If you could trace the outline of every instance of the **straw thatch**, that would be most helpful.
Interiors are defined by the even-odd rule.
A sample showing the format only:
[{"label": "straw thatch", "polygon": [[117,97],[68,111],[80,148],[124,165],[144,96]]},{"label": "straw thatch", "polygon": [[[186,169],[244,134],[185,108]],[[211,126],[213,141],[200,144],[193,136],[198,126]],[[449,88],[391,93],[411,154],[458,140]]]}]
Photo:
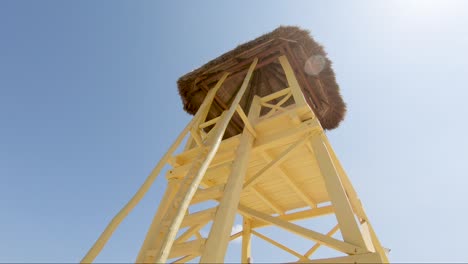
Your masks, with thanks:
[{"label": "straw thatch", "polygon": [[[311,38],[308,31],[295,27],[283,26],[254,40],[241,45],[234,49],[209,62],[201,67],[181,77],[178,81],[178,86],[185,110],[191,114],[196,113],[208,90],[212,88],[223,72],[227,71],[231,74],[217,94],[216,99],[210,111],[209,117],[215,117],[228,107],[240,86],[246,71],[253,57],[259,57],[259,62],[253,76],[248,90],[241,101],[241,106],[246,112],[254,95],[264,96],[271,93],[288,87],[284,73],[277,59],[281,55],[286,55],[295,72],[305,97],[307,101],[325,129],[335,129],[343,119],[346,111],[346,106],[341,97],[334,73],[331,67],[331,62],[327,57],[323,47]],[[234,118],[228,128],[227,134],[233,135],[238,134],[243,126],[242,121]],[[289,101],[285,105],[293,103]]]}]

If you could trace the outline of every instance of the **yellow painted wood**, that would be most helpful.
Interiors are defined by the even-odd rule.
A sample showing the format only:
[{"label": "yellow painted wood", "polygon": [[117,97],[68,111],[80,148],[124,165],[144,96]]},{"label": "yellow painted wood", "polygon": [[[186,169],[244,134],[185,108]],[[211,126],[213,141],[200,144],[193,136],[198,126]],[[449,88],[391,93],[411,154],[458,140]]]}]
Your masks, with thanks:
[{"label": "yellow painted wood", "polygon": [[253,176],[248,179],[244,185],[243,189],[246,189],[258,182],[261,178],[261,177],[266,175],[288,157],[288,155],[292,153],[296,148],[306,143],[306,139],[307,139],[309,135],[308,135],[304,138],[299,140],[287,149],[276,158],[266,165],[263,169]]},{"label": "yellow painted wood", "polygon": [[180,228],[182,228],[194,225],[203,224],[208,222],[213,219],[216,213],[217,207],[212,207],[214,208],[209,208],[201,211],[195,212],[184,217],[184,218],[181,224],[180,223]]},{"label": "yellow painted wood", "polygon": [[216,124],[216,122],[220,120],[220,116],[219,116],[217,117],[216,117],[199,125],[198,127],[201,129],[206,128],[204,127],[208,127],[214,124]]},{"label": "yellow painted wood", "polygon": [[[224,262],[225,254],[229,240],[229,236],[235,219],[236,209],[239,203],[245,175],[247,170],[247,165],[249,160],[254,139],[254,135],[250,134],[246,126],[241,137],[239,146],[236,154],[236,158],[233,164],[231,173],[227,180],[225,189],[222,197],[211,229],[207,241],[205,249],[201,257],[200,262],[205,263],[219,263]],[[255,96],[248,115],[248,122],[255,123],[260,115],[260,100],[258,96]],[[243,82],[247,86],[248,82]]]},{"label": "yellow painted wood", "polygon": [[158,235],[156,231],[161,222],[162,219],[174,197],[176,193],[176,190],[180,184],[180,180],[169,180],[164,196],[163,195],[164,199],[162,200],[156,213],[154,216],[148,232],[146,236],[142,246],[139,251],[136,261],[138,263],[144,262],[145,255],[147,250],[154,247],[157,240]]},{"label": "yellow painted wood", "polygon": [[170,253],[169,258],[173,258],[181,256],[190,255],[199,255],[201,251],[202,251],[205,244],[205,240],[203,239],[201,240],[193,240],[191,241],[178,244],[174,244],[174,245]]},{"label": "yellow painted wood", "polygon": [[[308,258],[309,257],[315,252],[316,252],[321,245],[320,243],[316,243],[316,244],[304,254],[304,256]],[[326,235],[331,237],[332,236],[339,230],[339,225],[335,225]],[[299,261],[302,259],[298,260]]]},{"label": "yellow painted wood", "polygon": [[375,253],[366,253],[364,254],[359,254],[341,257],[329,258],[325,259],[309,260],[301,260],[297,262],[302,263],[347,263],[345,264],[354,263],[358,264],[361,263],[382,263],[382,259],[380,258],[379,254]]},{"label": "yellow painted wood", "polygon": [[204,225],[203,224],[199,224],[191,227],[182,234],[176,239],[175,244],[184,242],[197,233]]},{"label": "yellow painted wood", "polygon": [[195,141],[198,146],[202,146],[203,144],[202,139],[200,135],[195,128],[192,128],[190,131],[190,133],[194,141]]},{"label": "yellow painted wood", "polygon": [[245,114],[242,108],[238,105],[236,109],[237,112],[241,118],[244,123],[245,126],[250,133],[255,137],[257,137],[257,135],[254,128],[253,127],[247,116]]},{"label": "yellow painted wood", "polygon": [[197,257],[196,255],[188,255],[183,257],[182,257],[171,263],[185,263]]},{"label": "yellow painted wood", "polygon": [[293,250],[274,240],[262,234],[257,232],[254,230],[252,230],[252,234],[273,245],[303,260],[308,260],[304,256],[297,252]]},{"label": "yellow painted wood", "polygon": [[284,209],[283,209],[274,201],[263,191],[257,186],[253,186],[252,189],[252,190],[259,198],[276,212],[281,215],[284,215]]},{"label": "yellow painted wood", "polygon": [[242,263],[251,263],[251,226],[252,220],[248,218],[244,217],[243,220],[242,241],[241,264]]},{"label": "yellow painted wood", "polygon": [[[199,114],[197,111],[197,115],[193,118],[180,134],[149,175],[141,186],[130,200],[114,217],[94,244],[81,261],[81,263],[91,263],[101,251],[115,230],[125,218],[141,200],[150,188],[162,169],[180,144],[195,122],[198,118]],[[201,105],[199,112],[203,111],[208,105]]]},{"label": "yellow painted wood", "polygon": [[322,134],[322,139],[329,150],[334,163],[338,170],[339,174],[341,180],[355,212],[361,220],[367,222],[369,232],[371,237],[372,243],[376,251],[377,251],[385,264],[389,262],[387,255],[378,238],[364,210],[356,192],[349,179],[347,175],[335,153],[327,137]]},{"label": "yellow painted wood", "polygon": [[216,129],[215,134],[204,143],[205,144],[210,147],[209,152],[202,151],[199,156],[200,158],[195,161],[192,168],[182,182],[179,190],[175,198],[175,201],[173,205],[173,210],[169,210],[164,219],[164,222],[168,223],[168,226],[164,226],[160,231],[162,235],[161,247],[156,249],[157,252],[155,262],[159,263],[166,262],[176,235],[184,217],[184,213],[187,209],[208,167],[215,155],[218,149],[225,131],[234,113],[237,106],[246,90],[254,69],[259,59],[255,58],[248,71],[243,83],[229,109],[226,113],[213,129]]},{"label": "yellow painted wood", "polygon": [[340,227],[341,233],[345,242],[355,245],[360,248],[366,248],[365,242],[357,224],[354,214],[346,194],[327,148],[322,139],[321,135],[312,138],[311,143],[315,156],[317,160],[328,192],[333,205],[335,208],[335,214]]},{"label": "yellow painted wood", "polygon": [[297,106],[300,106],[307,105],[305,99],[298,82],[296,78],[293,70],[286,56],[279,56],[279,60],[282,67],[284,71],[289,85],[292,91],[293,96]]},{"label": "yellow painted wood", "polygon": [[203,202],[209,200],[214,200],[220,198],[222,195],[225,187],[224,183],[220,185],[204,189],[198,189],[191,201],[191,205]]},{"label": "yellow painted wood", "polygon": [[[275,217],[283,221],[286,221],[291,222],[296,221],[324,216],[332,214],[334,212],[334,208],[331,206],[323,206],[325,207],[321,207],[302,211],[288,214],[281,216]],[[273,225],[271,224],[273,223],[266,222],[259,220],[253,220],[252,223],[252,228],[259,228],[269,226]]]},{"label": "yellow painted wood", "polygon": [[[278,173],[284,180],[293,190],[297,195],[301,197],[302,200],[312,208],[316,207],[317,203],[311,198],[307,195],[305,190],[295,182],[289,174],[285,172],[283,168],[280,166],[278,166],[278,170],[277,171]],[[267,162],[271,162],[273,159],[271,156],[264,152],[263,151],[262,155]]]},{"label": "yellow painted wood", "polygon": [[288,95],[286,94],[291,93],[291,88],[288,87],[288,88],[283,89],[268,95],[261,97],[261,102],[264,103],[268,102],[272,100],[280,97],[283,96]]},{"label": "yellow painted wood", "polygon": [[335,249],[344,253],[351,254],[365,253],[367,251],[353,245],[324,235],[289,222],[271,216],[239,205],[239,211],[244,215],[262,220],[263,221],[268,222],[276,226],[309,239],[310,239],[327,246]]},{"label": "yellow painted wood", "polygon": [[269,111],[265,116],[265,118],[268,118],[276,112],[277,108],[280,110],[284,110],[284,108],[281,108],[281,104],[282,106],[292,95],[292,93],[289,93],[277,103],[274,108]]},{"label": "yellow painted wood", "polygon": [[[195,136],[189,138],[186,149],[181,153],[173,156],[174,149],[164,161],[174,166],[165,176],[171,182],[184,182],[174,192],[168,189],[156,214],[137,258],[137,262],[161,262],[173,257],[181,257],[175,262],[187,262],[201,255],[202,262],[223,262],[228,241],[243,236],[241,261],[247,262],[250,255],[250,237],[253,232],[282,249],[297,257],[303,262],[322,245],[353,255],[357,254],[360,258],[333,258],[334,261],[375,260],[375,255],[364,254],[375,249],[379,261],[388,262],[387,257],[370,224],[359,199],[328,141],[318,120],[307,104],[301,103],[300,88],[285,57],[280,59],[290,87],[261,98],[256,96],[248,116],[238,105],[246,89],[256,62],[252,64],[243,83],[230,107],[219,116],[205,121],[216,91],[222,84],[221,80],[208,93],[200,109],[184,131],[184,138],[189,131]],[[317,242],[311,249],[302,255],[296,252],[280,241],[275,241],[253,230],[267,226],[281,228]],[[291,223],[295,221],[330,215],[335,213],[341,228],[348,230],[344,241],[331,237],[339,228],[337,226],[325,235]],[[231,118],[237,112],[245,125],[243,133],[223,140],[222,136]],[[188,206],[204,202],[209,200],[219,201],[220,206],[189,214]],[[243,231],[230,235],[236,211],[244,217]],[[213,219],[212,229],[207,239],[202,237],[199,230]],[[262,104],[272,109],[265,115],[258,117]],[[363,237],[364,246],[358,246],[350,238]],[[293,95],[296,104],[281,106]],[[314,143],[319,137],[323,145],[318,150]],[[207,134],[203,129],[215,125]],[[358,216],[360,222],[354,221],[354,213]],[[332,200],[333,205],[322,205]],[[351,232],[356,224],[356,234]],[[183,232],[179,232],[181,228],[188,228]],[[197,240],[189,241],[194,235]],[[257,111],[255,118],[250,117]],[[250,140],[245,144],[247,135]],[[275,99],[280,102],[271,103]]]},{"label": "yellow painted wood", "polygon": [[[190,128],[194,127],[198,127],[201,123],[205,121],[215,96],[216,96],[217,91],[221,88],[224,82],[229,75],[229,73],[225,72],[222,76],[218,82],[216,83],[215,87],[208,92],[201,106],[200,106],[198,112],[197,110],[196,119],[194,116],[194,120],[193,124],[191,124]],[[184,150],[187,150],[193,147],[193,138],[189,137],[185,146]]]}]

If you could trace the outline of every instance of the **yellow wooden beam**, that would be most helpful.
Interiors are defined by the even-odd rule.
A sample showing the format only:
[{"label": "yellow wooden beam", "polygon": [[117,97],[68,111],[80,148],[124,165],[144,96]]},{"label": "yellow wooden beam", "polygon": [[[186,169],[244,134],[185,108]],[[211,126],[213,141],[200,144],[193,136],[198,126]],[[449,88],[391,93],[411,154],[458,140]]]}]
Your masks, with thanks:
[{"label": "yellow wooden beam", "polygon": [[272,209],[277,213],[281,215],[284,215],[284,209],[283,209],[274,201],[270,198],[269,198],[267,194],[257,186],[253,186],[251,190],[254,193],[268,206]]},{"label": "yellow wooden beam", "polygon": [[195,128],[192,128],[190,131],[190,133],[192,137],[195,141],[197,145],[198,146],[202,146],[203,144],[201,136],[200,136]]},{"label": "yellow wooden beam", "polygon": [[241,108],[239,104],[236,109],[237,112],[241,118],[244,123],[245,126],[250,133],[255,137],[257,137],[257,134],[251,122],[245,114],[242,108]]},{"label": "yellow wooden beam", "polygon": [[[308,258],[322,245],[319,243],[317,243],[309,249],[303,256]],[[339,230],[339,226],[337,225],[335,225],[326,235],[331,237],[332,236]],[[297,260],[300,261],[301,259]]]},{"label": "yellow wooden beam", "polygon": [[[284,181],[288,184],[301,199],[312,208],[313,208],[317,207],[317,203],[311,198],[307,195],[306,191],[297,183],[293,180],[291,176],[287,173],[285,171],[281,166],[278,166],[277,169],[278,174],[282,177]],[[264,159],[268,162],[270,162],[274,159],[270,155],[265,152],[260,153]]]},{"label": "yellow wooden beam", "polygon": [[242,85],[235,97],[228,111],[223,116],[213,129],[216,129],[213,135],[208,138],[204,143],[209,149],[203,149],[196,160],[194,160],[192,168],[182,182],[175,199],[174,206],[164,217],[164,221],[167,225],[158,230],[161,234],[160,246],[156,247],[157,253],[155,259],[151,261],[159,263],[167,261],[172,245],[183,220],[184,214],[189,205],[191,200],[199,186],[206,171],[209,165],[213,159],[219,147],[225,131],[242,97],[246,90],[253,71],[258,61],[256,57],[251,65]]},{"label": "yellow wooden beam", "polygon": [[279,61],[284,71],[289,85],[292,91],[293,96],[297,106],[300,106],[307,105],[306,101],[303,94],[298,82],[296,78],[293,70],[291,66],[288,61],[287,57],[283,55],[279,57]]},{"label": "yellow wooden beam", "polygon": [[[205,121],[217,92],[223,84],[227,77],[228,77],[229,73],[225,72],[222,76],[220,80],[216,83],[215,87],[208,91],[207,95],[204,100],[202,104],[199,108],[195,121],[193,124],[193,127],[197,128],[200,124],[201,123]],[[184,150],[188,150],[188,149],[192,148],[193,138],[189,137],[185,146]]]},{"label": "yellow wooden beam", "polygon": [[320,169],[328,193],[331,201],[335,209],[335,213],[344,241],[351,244],[355,245],[360,248],[367,248],[357,223],[352,209],[333,162],[326,146],[322,140],[322,136],[318,135],[311,139],[311,144]]},{"label": "yellow wooden beam", "polygon": [[194,117],[187,125],[180,134],[146,179],[142,185],[130,200],[117,214],[111,221],[97,240],[81,261],[83,263],[89,263],[93,261],[105,245],[115,230],[125,218],[141,200],[150,188],[162,169],[166,164],[190,130],[204,114],[208,110],[217,91],[229,74],[226,72],[216,86],[208,94]]},{"label": "yellow wooden beam", "polygon": [[[281,216],[275,217],[281,220],[290,222],[292,221],[296,221],[313,218],[327,215],[331,214],[335,211],[334,210],[333,206],[323,206],[325,207],[321,207],[302,211],[288,214]],[[252,228],[259,228],[268,226],[272,225],[271,223],[262,221],[260,220],[253,220],[252,224]]]},{"label": "yellow wooden beam", "polygon": [[272,100],[288,94],[289,93],[291,93],[291,88],[289,87],[284,89],[283,89],[271,94],[267,95],[263,97],[261,97],[261,102],[264,103],[268,102]]},{"label": "yellow wooden beam", "polygon": [[264,118],[268,118],[269,117],[275,113],[276,108],[277,106],[278,108],[278,110],[284,110],[284,108],[279,107],[284,104],[292,95],[292,93],[289,93],[283,98],[275,105],[276,107],[272,109],[264,116]]},{"label": "yellow wooden beam", "polygon": [[242,241],[241,264],[242,263],[250,263],[251,261],[251,223],[252,223],[251,219],[244,217],[243,220]]},{"label": "yellow wooden beam", "polygon": [[310,134],[308,134],[303,138],[302,138],[282,152],[280,155],[270,162],[263,168],[258,172],[247,180],[243,187],[244,191],[245,190],[257,183],[262,177],[268,174],[271,170],[275,168],[280,164],[296,149],[306,143],[308,138],[309,138]]},{"label": "yellow wooden beam", "polygon": [[364,263],[382,263],[382,259],[381,259],[379,254],[377,253],[365,253],[363,254],[359,254],[340,257],[330,258],[325,259],[307,260],[301,260],[296,263],[357,263],[355,264]]},{"label": "yellow wooden beam", "polygon": [[272,224],[286,230],[299,235],[317,242],[347,254],[352,254],[365,253],[368,251],[361,248],[351,244],[335,239],[314,231],[305,228],[269,215],[265,214],[244,206],[239,206],[239,210],[243,215],[259,219]]},{"label": "yellow wooden beam", "polygon": [[331,158],[332,158],[334,163],[337,168],[341,181],[344,187],[349,198],[351,204],[355,212],[361,220],[367,222],[368,227],[372,242],[375,249],[380,255],[384,263],[388,263],[389,261],[385,251],[378,238],[367,216],[360,200],[359,199],[357,194],[348,177],[336,155],[328,139],[325,135],[322,135],[322,139],[330,153]]},{"label": "yellow wooden beam", "polygon": [[145,257],[146,251],[153,247],[154,247],[159,235],[156,231],[161,223],[162,218],[167,211],[173,200],[175,196],[177,188],[180,184],[180,180],[169,180],[166,190],[160,203],[157,211],[153,218],[146,236],[142,246],[141,247],[137,256],[136,262],[139,263],[143,262]]},{"label": "yellow wooden beam", "polygon": [[172,262],[173,264],[176,263],[185,263],[197,257],[197,255],[187,255],[185,256],[180,258],[173,262]]},{"label": "yellow wooden beam", "polygon": [[[236,158],[232,166],[232,169],[225,186],[224,192],[221,198],[220,203],[207,240],[205,249],[200,260],[201,263],[219,263],[224,262],[224,257],[229,241],[229,237],[235,218],[242,190],[245,175],[247,170],[254,139],[254,135],[249,132],[246,125],[241,137],[239,146],[236,152]],[[248,121],[253,123],[256,122],[260,113],[260,100],[258,96],[254,96],[249,112]],[[247,80],[243,85],[249,85]],[[249,70],[253,70],[254,66]]]},{"label": "yellow wooden beam", "polygon": [[175,240],[175,244],[184,242],[197,233],[204,225],[205,224],[200,224],[192,226],[182,234]]},{"label": "yellow wooden beam", "polygon": [[304,256],[297,252],[293,250],[274,240],[268,237],[263,235],[264,234],[259,233],[254,230],[252,230],[252,234],[273,245],[303,260],[308,260]]},{"label": "yellow wooden beam", "polygon": [[224,183],[216,186],[204,189],[198,189],[191,201],[190,203],[191,205],[203,202],[210,200],[214,200],[219,198],[221,197],[225,187]]},{"label": "yellow wooden beam", "polygon": [[198,126],[201,130],[202,129],[211,125],[215,124],[217,124],[215,123],[219,121],[221,116],[219,116],[203,123]]},{"label": "yellow wooden beam", "polygon": [[214,208],[211,208],[196,212],[185,216],[181,224],[180,223],[180,228],[183,228],[189,226],[207,223],[213,219],[216,213],[217,207],[212,207]]},{"label": "yellow wooden beam", "polygon": [[[181,256],[190,255],[199,255],[201,251],[202,251],[205,244],[205,240],[201,240],[194,240],[178,244],[174,244],[172,248],[168,258],[173,258]],[[156,253],[156,251],[152,251],[148,253],[151,254]]]}]

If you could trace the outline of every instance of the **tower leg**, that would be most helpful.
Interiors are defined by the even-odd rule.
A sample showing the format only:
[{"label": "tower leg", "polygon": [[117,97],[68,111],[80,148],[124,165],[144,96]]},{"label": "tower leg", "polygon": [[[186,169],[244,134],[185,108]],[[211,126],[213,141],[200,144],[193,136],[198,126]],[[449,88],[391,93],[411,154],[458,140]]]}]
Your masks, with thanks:
[{"label": "tower leg", "polygon": [[[241,193],[254,139],[254,137],[249,130],[246,125],[240,140],[239,146],[237,150],[236,158],[232,165],[232,169],[227,181],[222,199],[221,200],[210,232],[207,240],[203,254],[200,260],[201,263],[220,263],[224,262],[225,253],[229,242],[229,238],[232,228],[240,199],[240,193]],[[248,115],[248,119],[253,125],[260,113],[261,106],[259,97],[255,96]]]},{"label": "tower leg", "polygon": [[225,131],[241,99],[247,88],[250,79],[258,61],[259,60],[255,58],[248,71],[243,83],[238,92],[228,111],[225,112],[213,129],[216,129],[215,134],[204,143],[203,149],[186,176],[183,180],[172,205],[169,209],[162,221],[162,225],[158,229],[161,239],[156,248],[147,251],[147,262],[151,262],[162,263],[167,261],[172,246],[187,209],[208,167],[215,155],[218,149]]},{"label": "tower leg", "polygon": [[161,220],[167,211],[175,196],[177,188],[179,187],[180,181],[172,179],[173,180],[169,180],[167,187],[162,200],[158,208],[158,210],[154,217],[142,246],[140,250],[137,258],[135,263],[142,263],[145,259],[145,255],[146,251],[150,248],[154,248],[155,243],[158,239],[158,234],[156,231],[161,223]]},{"label": "tower leg", "polygon": [[242,251],[241,262],[243,263],[247,263],[247,264],[251,263],[251,222],[252,222],[250,218],[244,217],[243,221],[242,240]]},{"label": "tower leg", "polygon": [[363,249],[367,248],[357,223],[351,206],[336,169],[332,161],[332,159],[322,139],[321,135],[316,135],[311,140],[312,147],[316,157],[331,201],[335,209],[336,216],[344,241]]}]

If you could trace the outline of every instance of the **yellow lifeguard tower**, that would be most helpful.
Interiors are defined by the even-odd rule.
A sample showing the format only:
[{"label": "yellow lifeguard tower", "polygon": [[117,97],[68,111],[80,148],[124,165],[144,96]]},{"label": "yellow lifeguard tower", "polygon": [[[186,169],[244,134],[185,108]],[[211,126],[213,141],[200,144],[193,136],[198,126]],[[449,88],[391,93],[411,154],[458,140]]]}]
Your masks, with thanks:
[{"label": "yellow lifeguard tower", "polygon": [[[241,259],[243,263],[251,263],[251,235],[256,236],[291,254],[293,262],[322,263],[345,263],[388,262],[386,254],[377,237],[347,176],[324,133],[324,129],[335,129],[344,117],[345,109],[331,65],[322,47],[311,38],[308,32],[296,27],[280,27],[272,32],[242,45],[180,78],[178,82],[179,90],[186,111],[195,115],[154,169],[137,193],[114,218],[81,262],[92,262],[120,223],[142,198],[164,166],[169,163],[172,167],[166,174],[168,186],[136,259],[138,263],[162,263],[170,260],[181,263],[200,257],[200,263],[222,263],[224,259],[228,243],[234,239],[242,237]],[[296,252],[283,242],[271,239],[257,230],[267,226],[281,228],[311,241],[310,249],[303,253]],[[295,221],[320,217],[333,214],[336,218],[336,226],[325,234],[297,225]],[[313,259],[312,255],[321,245],[332,248],[342,255],[329,258]],[[243,217],[243,230],[235,234],[230,234],[237,213]],[[190,206],[214,200],[217,205],[197,211],[192,211]],[[209,234],[204,237],[199,231],[211,222]],[[175,153],[186,137],[185,149]],[[341,238],[333,237],[340,230]]]}]

